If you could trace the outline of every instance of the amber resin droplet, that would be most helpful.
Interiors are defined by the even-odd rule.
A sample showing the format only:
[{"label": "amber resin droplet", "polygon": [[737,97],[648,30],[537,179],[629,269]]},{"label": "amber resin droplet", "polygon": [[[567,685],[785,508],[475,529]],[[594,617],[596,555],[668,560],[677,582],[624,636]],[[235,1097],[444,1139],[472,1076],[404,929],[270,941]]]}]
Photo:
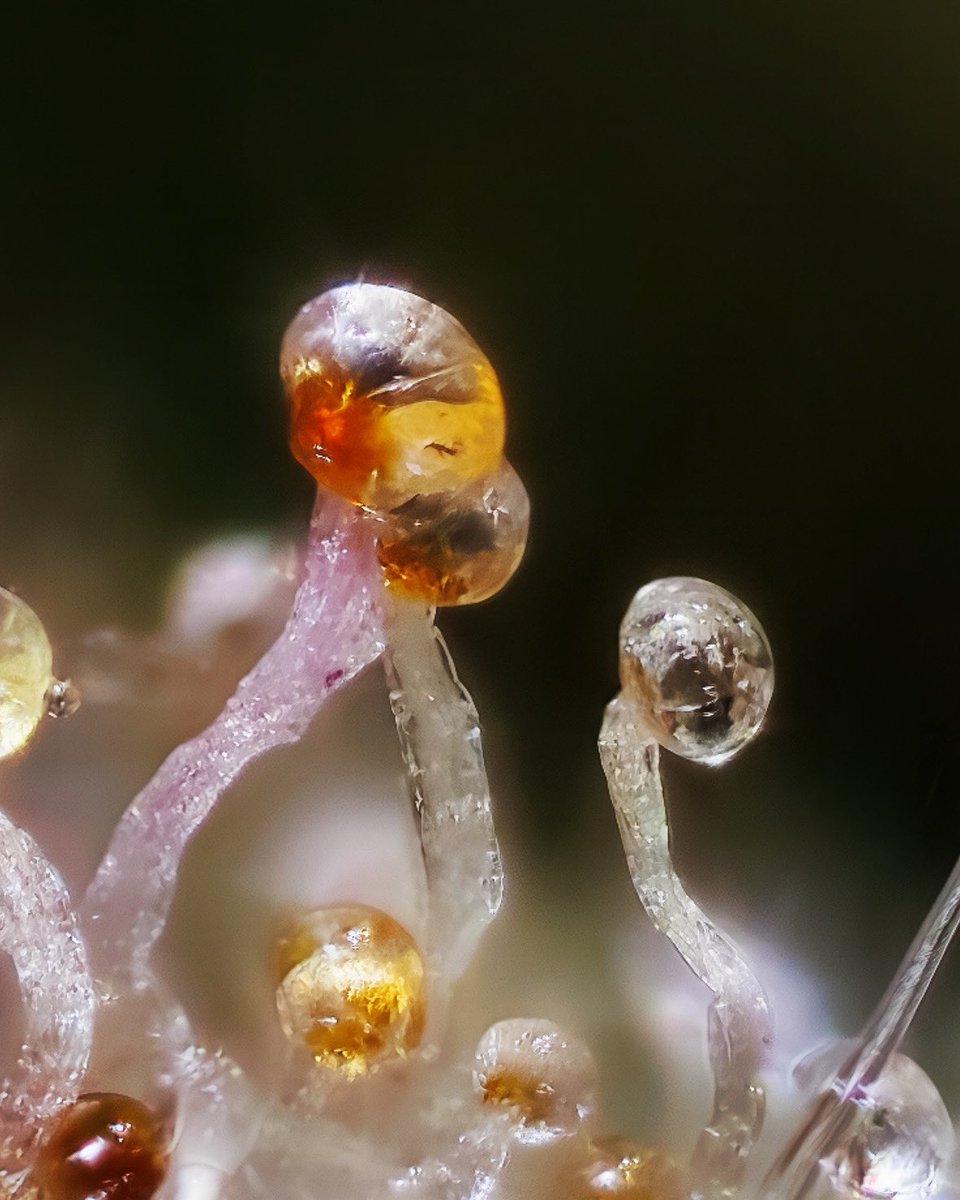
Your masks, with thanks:
[{"label": "amber resin droplet", "polygon": [[0,587],[0,760],[20,750],[30,739],[46,710],[47,691],[52,682],[52,650],[42,623],[30,607],[17,596]]},{"label": "amber resin droplet", "polygon": [[142,1103],[125,1095],[110,1093],[90,1093],[82,1096],[61,1115],[39,1151],[31,1181],[36,1186],[40,1200],[151,1200],[163,1181],[167,1166],[168,1140],[163,1123]]},{"label": "amber resin droplet", "polygon": [[277,1004],[282,1027],[290,1039],[307,1047],[318,1063],[350,1079],[371,1072],[391,1060],[401,1058],[418,1045],[422,1037],[424,1016],[424,969],[421,955],[411,935],[388,914],[361,905],[317,909],[294,924],[279,944]]},{"label": "amber resin droplet", "polygon": [[513,468],[505,460],[498,471],[491,477],[452,494],[420,495],[385,518],[378,540],[378,557],[388,586],[400,594],[413,596],[439,606],[463,605],[485,600],[497,593],[517,569],[526,546],[530,508],[526,490]]},{"label": "amber resin droplet", "polygon": [[590,1052],[580,1040],[566,1034],[552,1022],[539,1019],[510,1019],[491,1026],[480,1040],[476,1053],[475,1084],[484,1102],[508,1110],[516,1121],[515,1136],[522,1142],[541,1143],[574,1134],[596,1109],[596,1069]]},{"label": "amber resin droplet", "polygon": [[569,1200],[602,1200],[607,1197],[623,1200],[682,1200],[684,1192],[681,1172],[666,1152],[657,1148],[643,1147],[619,1138],[608,1138],[595,1142],[593,1159],[581,1173]]},{"label": "amber resin droplet", "polygon": [[452,490],[491,473],[501,461],[505,429],[503,402],[496,376],[487,358],[462,326],[441,308],[413,294],[388,286],[360,283],[329,290],[303,307],[289,326],[281,348],[281,373],[291,404],[291,447],[295,456],[319,482],[352,502],[380,512],[391,510],[421,494]]}]

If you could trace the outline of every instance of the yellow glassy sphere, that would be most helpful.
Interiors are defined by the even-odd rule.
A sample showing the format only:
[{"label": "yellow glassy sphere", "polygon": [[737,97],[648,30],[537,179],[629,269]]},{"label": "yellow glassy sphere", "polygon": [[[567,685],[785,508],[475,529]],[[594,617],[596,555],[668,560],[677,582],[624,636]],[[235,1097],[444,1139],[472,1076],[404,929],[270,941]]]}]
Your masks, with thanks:
[{"label": "yellow glassy sphere", "polygon": [[287,330],[281,348],[281,375],[291,403],[291,450],[318,482],[353,503],[381,512],[392,510],[421,494],[455,489],[493,472],[501,460],[505,431],[504,407],[497,378],[489,361],[463,327],[449,313],[417,295],[389,286],[361,283],[334,288],[304,305]]},{"label": "yellow glassy sphere", "polygon": [[46,694],[52,682],[52,650],[44,628],[36,614],[17,596],[0,587],[0,759],[8,757],[21,749],[31,737],[46,710]]},{"label": "yellow glassy sphere", "polygon": [[421,954],[409,933],[386,913],[360,905],[321,908],[296,921],[279,943],[277,1004],[281,1025],[288,1038],[307,1047],[317,1063],[351,1079],[371,1072],[391,1059],[402,1058],[421,1041],[424,1018],[424,968]]}]

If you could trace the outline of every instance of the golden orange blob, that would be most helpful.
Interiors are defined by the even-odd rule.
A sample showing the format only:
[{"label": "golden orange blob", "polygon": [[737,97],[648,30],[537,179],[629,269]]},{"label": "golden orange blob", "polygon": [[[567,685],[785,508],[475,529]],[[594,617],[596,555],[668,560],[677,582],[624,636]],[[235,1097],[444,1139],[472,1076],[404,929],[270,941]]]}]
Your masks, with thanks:
[{"label": "golden orange blob", "polygon": [[552,1119],[556,1106],[556,1095],[554,1090],[546,1081],[501,1068],[480,1076],[483,1102],[511,1108],[524,1123],[546,1123]]},{"label": "golden orange blob", "polygon": [[40,1150],[30,1179],[42,1200],[150,1200],[160,1188],[167,1170],[168,1136],[163,1124],[145,1105],[128,1096],[112,1093],[91,1093],[81,1096],[61,1114]]},{"label": "golden orange blob", "polygon": [[683,1180],[680,1170],[666,1152],[658,1148],[645,1147],[619,1138],[607,1138],[594,1143],[592,1161],[580,1174],[572,1193],[571,1200],[603,1200],[608,1197],[618,1200],[682,1200],[684,1195]]},{"label": "golden orange blob", "polygon": [[402,1058],[421,1041],[424,1019],[424,969],[421,955],[411,935],[390,916],[376,909],[355,905],[318,909],[297,921],[279,942],[277,1003],[282,1029],[292,1041],[305,1045],[318,1063],[350,1079],[370,1072],[392,1059]]},{"label": "golden orange blob", "polygon": [[422,493],[454,489],[494,471],[502,457],[505,429],[503,400],[493,368],[471,337],[446,311],[415,295],[395,288],[371,284],[354,284],[330,290],[303,307],[286,332],[281,353],[281,373],[291,405],[291,449],[317,481],[356,504],[381,512],[392,510]]}]

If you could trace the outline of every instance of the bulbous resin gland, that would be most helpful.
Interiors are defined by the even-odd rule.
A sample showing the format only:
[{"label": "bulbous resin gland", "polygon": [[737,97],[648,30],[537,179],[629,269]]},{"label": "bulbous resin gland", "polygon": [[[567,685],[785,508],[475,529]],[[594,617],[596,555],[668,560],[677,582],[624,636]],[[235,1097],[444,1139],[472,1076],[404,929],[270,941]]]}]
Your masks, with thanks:
[{"label": "bulbous resin gland", "polygon": [[164,1124],[142,1103],[125,1095],[110,1093],[90,1093],[82,1096],[60,1115],[52,1131],[40,1148],[30,1181],[36,1188],[40,1200],[148,1200],[156,1194],[167,1172],[168,1136]]},{"label": "bulbous resin gland", "polygon": [[505,460],[494,475],[455,492],[418,496],[385,517],[378,539],[378,556],[387,585],[398,593],[413,596],[438,606],[466,605],[488,599],[499,591],[518,568],[525,549],[529,527],[530,506],[526,490],[514,469]]},{"label": "bulbous resin gland", "polygon": [[279,943],[277,1004],[281,1025],[289,1039],[308,1048],[317,1063],[350,1079],[372,1072],[388,1061],[402,1058],[421,1041],[424,1019],[424,968],[421,954],[411,935],[385,912],[361,906],[319,908],[296,922]]},{"label": "bulbous resin gland", "polygon": [[604,1200],[609,1197],[618,1200],[682,1200],[684,1193],[682,1173],[671,1158],[661,1149],[641,1146],[620,1138],[607,1138],[594,1143],[591,1161],[582,1171],[570,1195],[570,1200]]},{"label": "bulbous resin gland", "polygon": [[828,1161],[835,1190],[854,1200],[894,1197],[898,1200],[925,1200],[939,1193],[943,1169],[952,1156],[955,1138],[953,1126],[938,1089],[916,1062],[902,1054],[894,1054],[878,1079],[848,1101],[860,1110],[856,1124],[842,1147],[837,1148]]},{"label": "bulbous resin gland", "polygon": [[484,1034],[477,1047],[474,1081],[484,1103],[508,1110],[516,1118],[515,1136],[524,1143],[540,1143],[575,1134],[583,1123],[592,1117],[597,1108],[597,1077],[595,1064],[587,1047],[578,1039],[568,1036],[551,1021],[536,1019],[511,1019],[494,1024]]},{"label": "bulbous resin gland", "polygon": [[281,347],[280,372],[291,404],[291,449],[317,481],[352,502],[382,513],[399,507],[419,494],[453,490],[493,472],[501,460],[505,431],[504,407],[497,378],[487,358],[462,326],[449,313],[416,295],[388,286],[358,283],[330,290],[303,306],[287,330]]},{"label": "bulbous resin gland", "polygon": [[689,759],[715,766],[729,759],[757,733],[767,711],[774,684],[773,660],[766,636],[755,616],[737,599],[719,586],[697,578],[673,577],[653,582],[638,590],[622,622],[620,632],[620,673],[623,689],[636,703],[651,734],[661,745]]},{"label": "bulbous resin gland", "polygon": [[43,626],[36,614],[17,596],[0,587],[0,760],[18,752],[29,740],[47,709],[46,693],[53,682],[51,646]]}]

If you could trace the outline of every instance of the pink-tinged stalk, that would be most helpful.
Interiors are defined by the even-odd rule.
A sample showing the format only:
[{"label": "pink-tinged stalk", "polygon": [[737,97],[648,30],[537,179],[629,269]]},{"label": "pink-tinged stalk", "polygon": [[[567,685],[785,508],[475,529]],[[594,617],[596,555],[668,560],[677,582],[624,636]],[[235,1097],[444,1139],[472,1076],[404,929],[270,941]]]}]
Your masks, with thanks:
[{"label": "pink-tinged stalk", "polygon": [[81,915],[100,994],[114,999],[151,985],[150,956],[164,927],[173,898],[179,864],[192,835],[211,813],[220,798],[254,760],[276,747],[298,741],[330,695],[383,653],[377,595],[381,586],[374,553],[370,521],[335,498],[325,496],[317,502],[311,522],[304,577],[282,634],[238,687],[219,716],[206,730],[174,751],[130,805],[119,824],[83,903]]}]

